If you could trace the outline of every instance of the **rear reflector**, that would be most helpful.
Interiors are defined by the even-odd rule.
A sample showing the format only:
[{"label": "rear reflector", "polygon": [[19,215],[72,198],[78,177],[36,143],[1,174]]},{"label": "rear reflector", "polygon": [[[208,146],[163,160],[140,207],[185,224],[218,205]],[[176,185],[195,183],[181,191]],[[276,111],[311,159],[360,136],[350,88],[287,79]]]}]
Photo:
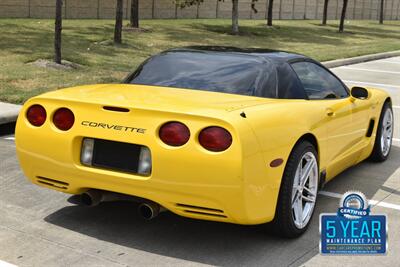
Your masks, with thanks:
[{"label": "rear reflector", "polygon": [[54,125],[59,129],[63,131],[66,131],[70,129],[73,125],[75,120],[74,115],[72,111],[66,108],[60,108],[54,113],[53,120]]},{"label": "rear reflector", "polygon": [[220,152],[225,150],[229,148],[231,146],[232,142],[232,137],[230,133],[225,129],[220,127],[214,126],[203,129],[200,133],[199,136],[199,143],[206,149],[210,151],[216,152]]},{"label": "rear reflector", "polygon": [[160,128],[159,132],[159,136],[162,141],[166,144],[172,146],[181,146],[188,142],[188,141],[190,137],[190,132],[187,126],[182,123],[178,122],[169,122],[165,124]]},{"label": "rear reflector", "polygon": [[32,105],[32,106],[28,108],[26,115],[27,118],[31,125],[38,127],[43,125],[46,120],[47,115],[46,112],[46,111],[43,106],[39,105],[35,104],[37,105]]}]

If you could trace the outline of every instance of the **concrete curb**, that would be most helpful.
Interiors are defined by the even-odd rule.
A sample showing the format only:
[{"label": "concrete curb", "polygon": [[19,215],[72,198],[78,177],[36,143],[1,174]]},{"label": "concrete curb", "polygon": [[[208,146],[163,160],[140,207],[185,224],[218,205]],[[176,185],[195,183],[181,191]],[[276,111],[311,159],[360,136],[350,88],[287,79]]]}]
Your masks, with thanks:
[{"label": "concrete curb", "polygon": [[328,68],[333,68],[348,65],[360,63],[370,61],[387,58],[398,56],[400,56],[400,50],[388,52],[373,54],[361,56],[351,58],[339,59],[330,61],[322,62],[322,64]]},{"label": "concrete curb", "polygon": [[22,106],[18,105],[1,102],[0,103],[0,125],[10,123],[12,123],[16,121]]}]

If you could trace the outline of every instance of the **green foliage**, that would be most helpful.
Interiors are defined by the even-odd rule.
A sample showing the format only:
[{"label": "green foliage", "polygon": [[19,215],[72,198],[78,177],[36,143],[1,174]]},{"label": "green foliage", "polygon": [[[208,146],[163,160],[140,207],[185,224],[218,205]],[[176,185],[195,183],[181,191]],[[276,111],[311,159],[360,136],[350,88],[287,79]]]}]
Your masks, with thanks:
[{"label": "green foliage", "polygon": [[188,6],[198,5],[205,1],[203,0],[175,0],[176,5],[180,7],[181,8],[190,7]]},{"label": "green foliage", "polygon": [[[199,5],[205,1],[203,0],[175,0],[176,5],[180,7],[181,8],[183,8],[195,5]],[[255,6],[255,3],[259,0],[252,0],[251,5],[252,10],[256,13],[258,12]],[[224,2],[225,2],[225,0],[219,0],[217,1]],[[238,1],[240,0],[236,0]]]}]

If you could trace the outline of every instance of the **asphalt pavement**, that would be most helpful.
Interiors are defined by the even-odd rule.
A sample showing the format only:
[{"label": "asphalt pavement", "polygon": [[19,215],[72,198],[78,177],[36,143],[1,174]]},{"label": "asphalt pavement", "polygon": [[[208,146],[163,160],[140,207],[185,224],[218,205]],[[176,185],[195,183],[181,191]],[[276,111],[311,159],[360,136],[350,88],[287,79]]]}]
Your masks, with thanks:
[{"label": "asphalt pavement", "polygon": [[[243,226],[194,220],[180,217],[168,212],[162,214],[152,221],[144,221],[136,214],[136,205],[131,203],[106,203],[93,208],[80,207],[68,202],[68,195],[38,187],[27,182],[18,164],[15,153],[14,139],[12,135],[0,137],[0,266],[6,262],[20,266],[190,266],[208,265],[229,266],[375,266],[399,266],[400,256],[400,155],[400,56],[376,61],[336,68],[332,70],[348,84],[382,88],[392,95],[394,107],[395,121],[394,145],[390,157],[386,162],[379,164],[366,161],[346,171],[327,184],[319,196],[315,215],[307,232],[301,238],[289,240],[279,238],[265,231],[265,226]],[[388,215],[389,225],[389,248],[386,256],[320,256],[318,248],[319,240],[318,217],[319,213],[336,212],[341,195],[349,190],[360,190],[373,200],[373,213],[384,213]]]}]

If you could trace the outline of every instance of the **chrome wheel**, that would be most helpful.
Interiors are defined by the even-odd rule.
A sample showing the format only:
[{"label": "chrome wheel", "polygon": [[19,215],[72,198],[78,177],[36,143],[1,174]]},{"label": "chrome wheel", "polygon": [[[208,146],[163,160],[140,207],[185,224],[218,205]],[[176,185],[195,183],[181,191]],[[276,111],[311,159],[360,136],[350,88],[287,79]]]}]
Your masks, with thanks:
[{"label": "chrome wheel", "polygon": [[292,191],[292,210],[294,222],[297,228],[300,229],[304,228],[308,223],[313,213],[314,208],[316,200],[318,188],[318,183],[319,177],[317,160],[312,152],[306,152],[302,157],[297,167],[294,179]]},{"label": "chrome wheel", "polygon": [[386,157],[389,153],[391,146],[392,142],[393,126],[393,115],[392,111],[389,107],[385,112],[382,122],[381,137],[381,150],[382,154]]}]

